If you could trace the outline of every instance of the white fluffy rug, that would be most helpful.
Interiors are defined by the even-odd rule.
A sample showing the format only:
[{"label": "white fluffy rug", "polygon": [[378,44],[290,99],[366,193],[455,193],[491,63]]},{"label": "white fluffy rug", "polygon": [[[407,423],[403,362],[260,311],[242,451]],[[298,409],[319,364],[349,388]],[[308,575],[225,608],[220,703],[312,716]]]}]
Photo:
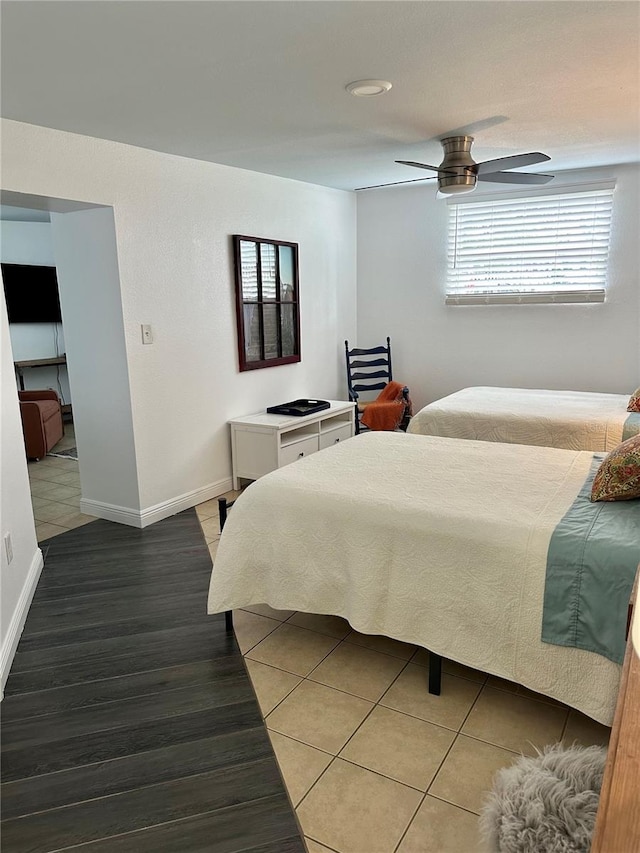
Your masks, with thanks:
[{"label": "white fluffy rug", "polygon": [[589,853],[598,805],[607,749],[598,746],[564,748],[560,743],[545,749],[534,758],[522,757],[511,766],[498,772],[495,778],[493,789],[483,808],[480,818],[481,831],[491,853]]}]

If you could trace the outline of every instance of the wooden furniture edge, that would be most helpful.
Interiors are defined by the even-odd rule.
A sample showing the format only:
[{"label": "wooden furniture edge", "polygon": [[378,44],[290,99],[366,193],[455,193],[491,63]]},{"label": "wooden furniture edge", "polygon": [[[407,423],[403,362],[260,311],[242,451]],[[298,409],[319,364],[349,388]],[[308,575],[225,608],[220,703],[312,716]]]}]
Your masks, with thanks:
[{"label": "wooden furniture edge", "polygon": [[[634,647],[629,629],[613,726],[608,751],[591,849],[591,853],[636,853],[640,848],[640,659]],[[639,567],[631,598],[631,606],[635,609],[639,606],[638,593]],[[640,618],[636,611],[633,617]]]}]

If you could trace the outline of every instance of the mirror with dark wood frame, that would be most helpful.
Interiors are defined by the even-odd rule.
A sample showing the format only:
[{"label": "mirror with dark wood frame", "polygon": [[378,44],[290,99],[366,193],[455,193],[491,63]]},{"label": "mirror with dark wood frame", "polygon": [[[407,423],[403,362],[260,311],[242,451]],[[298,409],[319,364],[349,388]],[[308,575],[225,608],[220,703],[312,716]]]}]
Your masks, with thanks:
[{"label": "mirror with dark wood frame", "polygon": [[243,371],[297,362],[301,361],[298,277],[298,244],[284,241],[238,235],[233,235],[238,339],[239,369]]}]

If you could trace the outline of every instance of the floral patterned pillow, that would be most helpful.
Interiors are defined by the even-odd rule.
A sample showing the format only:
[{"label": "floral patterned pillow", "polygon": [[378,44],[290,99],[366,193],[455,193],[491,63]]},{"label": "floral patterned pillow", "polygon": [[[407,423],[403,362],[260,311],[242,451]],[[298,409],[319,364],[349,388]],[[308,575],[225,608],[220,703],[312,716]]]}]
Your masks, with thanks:
[{"label": "floral patterned pillow", "polygon": [[640,387],[634,391],[629,400],[627,411],[632,412],[640,412]]},{"label": "floral patterned pillow", "polygon": [[595,475],[591,493],[591,501],[613,501],[640,498],[640,434],[624,441],[610,452],[603,461]]}]

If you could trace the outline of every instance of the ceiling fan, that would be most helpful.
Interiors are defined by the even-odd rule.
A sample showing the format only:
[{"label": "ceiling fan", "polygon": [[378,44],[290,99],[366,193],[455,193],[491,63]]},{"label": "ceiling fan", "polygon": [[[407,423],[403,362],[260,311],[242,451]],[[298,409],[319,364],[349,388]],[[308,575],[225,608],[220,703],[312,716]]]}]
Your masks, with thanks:
[{"label": "ceiling fan", "polygon": [[[544,184],[553,179],[552,175],[505,171],[511,169],[548,161],[551,157],[539,152],[534,152],[504,157],[477,163],[473,160],[470,151],[474,136],[450,136],[440,140],[444,150],[444,159],[438,167],[413,161],[394,161],[397,163],[437,172],[438,188],[441,193],[448,194],[468,193],[474,190],[478,180],[492,182],[520,184]],[[380,185],[378,187],[414,182],[410,180]],[[418,180],[433,180],[437,178],[423,178]],[[358,189],[369,189],[378,188],[372,186]]]}]

